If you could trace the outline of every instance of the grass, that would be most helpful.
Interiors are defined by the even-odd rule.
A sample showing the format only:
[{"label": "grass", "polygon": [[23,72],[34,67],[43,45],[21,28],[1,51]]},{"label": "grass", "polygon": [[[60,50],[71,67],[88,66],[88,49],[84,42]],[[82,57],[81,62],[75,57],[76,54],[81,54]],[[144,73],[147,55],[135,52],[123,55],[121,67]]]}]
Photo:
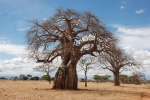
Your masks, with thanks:
[{"label": "grass", "polygon": [[131,85],[133,84],[127,85],[123,84],[120,86],[115,87],[112,83],[88,83],[88,87],[86,88],[84,87],[84,83],[79,82],[78,87],[79,89],[75,91],[73,90],[55,90],[51,89],[52,85],[45,81],[18,81],[4,80],[0,80],[0,100],[52,100],[50,99],[55,100],[150,100],[150,85]]}]

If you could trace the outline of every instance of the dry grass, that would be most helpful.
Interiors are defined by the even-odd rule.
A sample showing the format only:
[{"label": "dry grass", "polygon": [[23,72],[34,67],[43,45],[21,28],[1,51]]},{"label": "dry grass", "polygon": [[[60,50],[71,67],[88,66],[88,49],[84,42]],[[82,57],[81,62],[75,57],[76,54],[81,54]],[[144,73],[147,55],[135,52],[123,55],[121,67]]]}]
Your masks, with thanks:
[{"label": "dry grass", "polygon": [[47,82],[43,81],[18,81],[4,80],[0,80],[0,100],[52,100],[50,99],[55,100],[150,100],[150,85],[122,85],[118,87],[113,86],[113,84],[111,83],[98,83],[100,84],[94,83],[88,83],[88,87],[86,88],[84,87],[84,83],[80,83],[78,84],[79,90],[74,91],[72,90],[51,90],[52,84],[51,85]]}]

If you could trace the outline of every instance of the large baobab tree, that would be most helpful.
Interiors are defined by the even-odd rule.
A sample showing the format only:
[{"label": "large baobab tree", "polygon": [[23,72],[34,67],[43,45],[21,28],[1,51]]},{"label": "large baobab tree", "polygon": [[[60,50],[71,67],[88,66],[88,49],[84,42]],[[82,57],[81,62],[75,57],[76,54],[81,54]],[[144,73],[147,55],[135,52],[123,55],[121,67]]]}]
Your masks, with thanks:
[{"label": "large baobab tree", "polygon": [[120,84],[119,79],[119,75],[122,71],[127,70],[131,70],[137,68],[141,67],[140,66],[140,64],[134,60],[134,59],[131,55],[127,54],[124,50],[117,47],[117,46],[113,46],[108,49],[110,50],[107,50],[104,52],[100,54],[99,60],[100,64],[103,69],[107,69],[109,70],[113,73],[114,77],[114,86],[119,86]]},{"label": "large baobab tree", "polygon": [[115,43],[116,41],[111,32],[107,31],[105,27],[101,24],[99,20],[96,16],[89,12],[78,12],[71,9],[64,10],[62,9],[56,9],[56,14],[52,17],[46,20],[41,21],[35,20],[31,21],[33,25],[32,26],[28,31],[27,34],[28,48],[30,56],[36,59],[38,63],[39,62],[42,62],[47,63],[51,62],[60,56],[61,58],[61,63],[56,73],[53,88],[56,89],[77,89],[77,77],[76,66],[79,59],[84,55],[89,54],[93,56],[95,56],[95,52],[102,52],[105,48],[109,49],[110,43]]}]

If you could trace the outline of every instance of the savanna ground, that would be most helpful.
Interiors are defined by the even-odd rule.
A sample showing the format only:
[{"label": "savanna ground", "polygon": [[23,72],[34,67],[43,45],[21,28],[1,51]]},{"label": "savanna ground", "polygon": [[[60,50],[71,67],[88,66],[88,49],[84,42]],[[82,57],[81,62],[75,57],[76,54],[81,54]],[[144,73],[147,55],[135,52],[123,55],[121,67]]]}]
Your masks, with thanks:
[{"label": "savanna ground", "polygon": [[129,85],[121,84],[121,86],[117,87],[113,86],[113,84],[111,83],[88,83],[88,87],[86,88],[84,87],[84,83],[79,82],[78,87],[80,89],[76,90],[55,90],[51,89],[52,85],[45,81],[18,81],[4,80],[0,80],[0,100],[150,100],[150,84],[146,85]]}]

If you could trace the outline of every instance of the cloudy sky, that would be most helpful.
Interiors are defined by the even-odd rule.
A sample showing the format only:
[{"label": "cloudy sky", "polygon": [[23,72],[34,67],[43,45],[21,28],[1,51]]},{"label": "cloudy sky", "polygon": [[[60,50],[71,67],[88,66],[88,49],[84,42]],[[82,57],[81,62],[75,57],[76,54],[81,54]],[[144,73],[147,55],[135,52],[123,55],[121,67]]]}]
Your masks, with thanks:
[{"label": "cloudy sky", "polygon": [[[143,67],[142,71],[146,74],[147,78],[150,78],[150,5],[149,7],[150,1],[148,0],[0,0],[0,76],[17,76],[21,74],[28,74],[39,75],[40,73],[35,72],[31,69],[37,65],[34,61],[32,61],[27,58],[26,43],[25,34],[30,25],[27,20],[38,19],[42,20],[51,17],[55,13],[55,9],[60,8],[70,8],[74,9],[78,11],[90,11],[100,18],[102,24],[106,26],[108,30],[112,31],[119,40],[120,46],[125,49],[131,51],[135,58],[142,63]],[[101,71],[95,72],[91,71],[89,74],[90,75],[102,73],[110,73]],[[81,77],[82,75],[81,71],[80,73]],[[123,73],[128,73],[127,71]]]}]

